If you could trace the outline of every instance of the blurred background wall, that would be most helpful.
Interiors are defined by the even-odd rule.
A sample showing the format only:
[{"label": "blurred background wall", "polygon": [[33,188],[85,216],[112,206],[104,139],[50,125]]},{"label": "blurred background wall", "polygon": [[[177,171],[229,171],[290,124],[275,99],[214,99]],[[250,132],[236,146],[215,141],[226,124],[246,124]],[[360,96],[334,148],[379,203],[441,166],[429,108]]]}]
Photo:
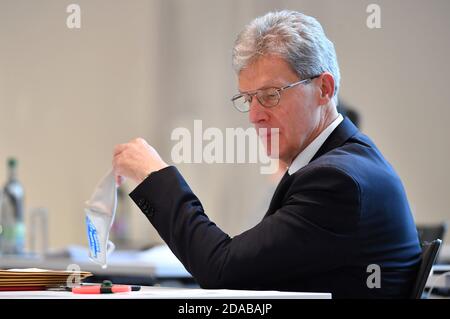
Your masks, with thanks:
[{"label": "blurred background wall", "polygon": [[[234,111],[228,99],[237,91],[236,78],[231,68],[231,49],[237,33],[254,18],[271,10],[294,9],[316,17],[323,25],[329,37],[335,44],[342,74],[341,98],[361,114],[361,129],[374,140],[402,178],[417,222],[439,222],[449,218],[450,160],[448,119],[450,115],[448,87],[450,40],[448,36],[450,4],[447,0],[405,0],[393,1],[333,0],[273,1],[251,0],[136,0],[130,1],[90,0],[0,0],[0,182],[6,181],[6,159],[13,155],[19,160],[19,177],[25,188],[27,211],[34,207],[48,207],[50,248],[60,248],[70,244],[86,245],[83,207],[98,181],[110,167],[113,146],[139,136],[148,140],[170,164],[170,151],[175,142],[170,140],[171,131],[178,126],[193,129],[193,120],[202,119],[204,128],[249,127],[247,116]],[[202,202],[210,218],[231,235],[235,235],[257,223],[264,214],[277,180],[259,173],[259,165],[205,164],[183,164],[178,166]],[[128,198],[125,203],[133,247],[141,247],[162,241],[149,223]],[[367,5],[377,3],[381,9],[381,29],[369,29],[366,25]],[[68,29],[66,8],[71,2],[81,6],[81,29]],[[127,182],[124,191],[129,192],[136,186]]]}]

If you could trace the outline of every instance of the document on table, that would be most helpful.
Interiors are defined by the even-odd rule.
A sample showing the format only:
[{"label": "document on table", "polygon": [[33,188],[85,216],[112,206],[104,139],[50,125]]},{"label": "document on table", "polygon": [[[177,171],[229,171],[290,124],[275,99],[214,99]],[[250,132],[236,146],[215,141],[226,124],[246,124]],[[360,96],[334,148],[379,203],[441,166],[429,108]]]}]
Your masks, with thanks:
[{"label": "document on table", "polygon": [[80,281],[92,275],[90,272],[62,270],[58,271],[34,268],[27,268],[25,269],[14,269],[0,270],[0,290],[38,290],[53,286],[66,285],[67,281],[75,279]]}]

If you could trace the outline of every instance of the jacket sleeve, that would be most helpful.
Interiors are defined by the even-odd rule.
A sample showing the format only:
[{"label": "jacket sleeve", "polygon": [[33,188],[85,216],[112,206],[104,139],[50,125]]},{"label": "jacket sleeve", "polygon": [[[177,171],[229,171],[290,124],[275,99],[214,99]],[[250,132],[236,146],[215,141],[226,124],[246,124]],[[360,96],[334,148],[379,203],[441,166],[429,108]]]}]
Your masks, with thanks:
[{"label": "jacket sleeve", "polygon": [[359,217],[359,191],[358,184],[344,172],[332,167],[317,167],[295,177],[298,181],[294,181],[281,208],[252,228],[232,238],[220,229],[207,217],[199,200],[193,193],[177,169],[171,166],[151,174],[129,195],[143,212],[173,252],[203,288],[254,289],[297,276],[307,276],[315,272],[327,271],[343,265],[349,261],[354,247],[352,236],[355,232]]}]

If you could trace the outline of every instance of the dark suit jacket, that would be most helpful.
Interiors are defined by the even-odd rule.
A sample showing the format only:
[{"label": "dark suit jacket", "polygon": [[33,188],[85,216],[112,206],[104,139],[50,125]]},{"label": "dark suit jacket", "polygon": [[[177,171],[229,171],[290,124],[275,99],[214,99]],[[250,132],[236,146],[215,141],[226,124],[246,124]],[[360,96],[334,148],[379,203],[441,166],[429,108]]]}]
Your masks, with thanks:
[{"label": "dark suit jacket", "polygon": [[[136,188],[130,195],[147,217],[173,252],[203,288],[253,289],[264,290],[330,292],[337,298],[408,297],[414,280],[421,253],[416,230],[404,189],[398,176],[370,139],[362,133],[346,118],[332,133],[309,164],[292,175],[285,175],[276,189],[268,211],[260,223],[232,239],[214,224],[206,215],[200,202],[176,168],[171,166],[153,173]],[[369,289],[367,282],[376,283],[367,267],[372,264],[379,265],[381,272],[381,287]]]}]

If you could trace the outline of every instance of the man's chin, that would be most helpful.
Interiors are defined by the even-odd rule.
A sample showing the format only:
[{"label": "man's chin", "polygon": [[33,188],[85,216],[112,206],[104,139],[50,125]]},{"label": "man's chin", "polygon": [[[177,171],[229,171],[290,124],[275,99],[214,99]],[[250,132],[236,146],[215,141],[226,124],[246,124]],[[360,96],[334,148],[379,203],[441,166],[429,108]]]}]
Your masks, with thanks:
[{"label": "man's chin", "polygon": [[269,132],[269,134],[262,136],[260,134],[260,138],[266,152],[266,155],[271,158],[277,159],[279,158],[280,150],[280,145],[279,134],[270,134]]},{"label": "man's chin", "polygon": [[282,160],[283,156],[283,154],[282,149],[280,149],[278,144],[275,146],[273,148],[270,142],[268,144],[264,144],[265,155],[272,159]]},{"label": "man's chin", "polygon": [[278,165],[280,168],[284,168],[288,167],[291,163],[291,159],[285,158],[287,157],[282,155],[284,154],[270,154],[270,152],[267,152],[267,148],[266,151],[266,156],[272,160],[274,160],[278,161]]}]

